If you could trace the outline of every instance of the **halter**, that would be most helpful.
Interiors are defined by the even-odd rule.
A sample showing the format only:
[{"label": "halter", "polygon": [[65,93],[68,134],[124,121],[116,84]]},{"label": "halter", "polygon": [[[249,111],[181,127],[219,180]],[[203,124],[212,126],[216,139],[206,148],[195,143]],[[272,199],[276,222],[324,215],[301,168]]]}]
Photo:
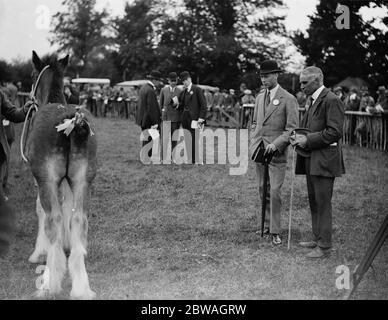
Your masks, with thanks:
[{"label": "halter", "polygon": [[49,66],[45,66],[39,74],[39,75],[35,83],[36,84],[32,86],[32,90],[30,94],[30,100],[33,102],[30,107],[26,115],[25,121],[24,122],[23,129],[20,141],[20,148],[22,159],[27,163],[29,162],[24,153],[24,140],[26,132],[27,124],[29,120],[29,117],[34,108],[37,113],[38,109],[38,106],[36,98],[36,91],[39,85],[41,79],[44,73],[51,66],[47,65]]}]

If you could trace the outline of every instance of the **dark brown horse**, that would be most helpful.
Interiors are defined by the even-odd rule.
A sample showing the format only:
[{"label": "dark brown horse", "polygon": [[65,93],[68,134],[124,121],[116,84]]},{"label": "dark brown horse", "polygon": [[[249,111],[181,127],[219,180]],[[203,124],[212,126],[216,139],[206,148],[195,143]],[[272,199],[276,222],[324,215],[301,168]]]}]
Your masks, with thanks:
[{"label": "dark brown horse", "polygon": [[[39,262],[40,256],[47,255],[46,262],[47,267],[43,278],[48,279],[37,293],[41,296],[56,295],[62,291],[62,281],[67,269],[67,261],[65,251],[70,252],[68,263],[69,270],[72,280],[71,298],[80,299],[93,299],[96,295],[90,288],[84,260],[86,253],[88,225],[87,213],[90,194],[90,186],[96,174],[96,162],[97,142],[93,132],[92,117],[88,111],[76,106],[66,104],[63,92],[63,78],[65,69],[68,65],[69,57],[59,60],[54,55],[42,61],[34,51],[33,60],[35,79],[35,97],[39,108],[32,120],[26,146],[26,157],[38,186],[37,211],[39,219],[39,231],[35,250],[28,261],[35,263]],[[69,130],[64,132],[58,130],[58,126],[68,123]]]}]

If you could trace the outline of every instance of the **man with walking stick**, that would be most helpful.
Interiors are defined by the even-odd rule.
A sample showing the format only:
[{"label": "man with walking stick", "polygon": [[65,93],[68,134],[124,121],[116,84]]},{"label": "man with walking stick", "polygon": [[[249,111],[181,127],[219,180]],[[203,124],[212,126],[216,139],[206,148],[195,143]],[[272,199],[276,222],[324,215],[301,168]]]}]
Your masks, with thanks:
[{"label": "man with walking stick", "polygon": [[306,258],[317,259],[329,256],[332,245],[332,197],[335,178],[345,173],[342,149],[340,141],[343,133],[344,111],[344,106],[340,99],[323,85],[324,81],[322,70],[316,67],[307,67],[300,75],[301,88],[308,98],[306,107],[307,111],[302,120],[301,127],[309,129],[307,134],[297,134],[291,138],[292,145],[311,152],[310,157],[303,157],[298,154],[296,165],[296,174],[305,174],[307,179],[307,187],[312,219],[313,238],[309,241],[298,243],[303,247],[312,249]]},{"label": "man with walking stick", "polygon": [[262,232],[266,238],[271,238],[273,245],[280,245],[282,241],[280,234],[281,227],[280,223],[281,219],[281,188],[284,182],[287,165],[287,149],[291,134],[298,124],[298,104],[296,98],[278,85],[278,76],[281,71],[276,61],[268,60],[262,63],[260,67],[260,77],[264,87],[265,91],[258,95],[256,101],[249,147],[252,158],[256,163],[256,170],[259,186],[259,191],[262,204],[262,217],[265,217]]}]

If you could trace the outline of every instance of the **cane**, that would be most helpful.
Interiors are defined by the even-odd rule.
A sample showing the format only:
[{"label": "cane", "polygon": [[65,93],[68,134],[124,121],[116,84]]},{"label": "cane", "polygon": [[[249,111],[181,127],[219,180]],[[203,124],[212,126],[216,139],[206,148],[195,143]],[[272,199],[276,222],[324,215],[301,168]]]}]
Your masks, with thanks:
[{"label": "cane", "polygon": [[263,239],[264,235],[264,231],[265,219],[267,199],[267,187],[269,171],[269,164],[265,159],[264,170],[263,188],[262,203],[262,212],[261,219],[262,217],[261,224],[261,236]]},{"label": "cane", "polygon": [[294,188],[295,168],[295,156],[296,152],[295,150],[296,146],[294,147],[293,148],[293,156],[291,172],[291,193],[290,198],[289,217],[289,221],[288,240],[288,250],[290,250],[291,234],[292,216],[293,198]]}]

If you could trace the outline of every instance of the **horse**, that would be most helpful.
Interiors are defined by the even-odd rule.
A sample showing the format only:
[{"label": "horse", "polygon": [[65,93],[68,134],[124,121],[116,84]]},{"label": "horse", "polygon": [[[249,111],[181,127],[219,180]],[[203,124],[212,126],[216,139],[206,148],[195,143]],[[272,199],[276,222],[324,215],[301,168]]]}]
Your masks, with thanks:
[{"label": "horse", "polygon": [[22,155],[28,163],[38,188],[38,194],[36,202],[36,210],[39,222],[39,229],[34,252],[28,260],[32,263],[39,263],[42,256],[46,256],[46,267],[43,275],[44,283],[38,290],[37,295],[43,297],[58,295],[62,290],[62,282],[67,269],[67,260],[66,253],[68,253],[68,267],[72,282],[72,288],[69,296],[73,299],[93,299],[97,295],[91,290],[85,264],[88,227],[88,204],[90,197],[90,188],[96,174],[97,162],[97,142],[92,121],[92,115],[84,108],[67,104],[63,92],[63,78],[65,70],[69,62],[69,56],[59,60],[56,55],[49,56],[41,60],[34,50],[32,56],[33,68],[34,91],[31,96],[36,103],[36,111],[29,123],[28,135],[22,148]]}]

